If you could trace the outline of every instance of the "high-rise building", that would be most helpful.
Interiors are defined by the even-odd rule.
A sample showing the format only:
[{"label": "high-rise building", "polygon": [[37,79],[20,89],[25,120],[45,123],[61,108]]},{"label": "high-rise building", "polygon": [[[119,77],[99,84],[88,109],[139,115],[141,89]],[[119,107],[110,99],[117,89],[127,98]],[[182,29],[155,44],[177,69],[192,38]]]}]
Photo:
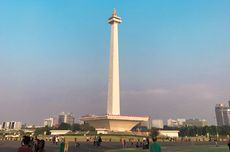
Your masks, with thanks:
[{"label": "high-rise building", "polygon": [[51,118],[44,119],[44,128],[45,126],[52,127],[54,126],[54,118],[53,117],[49,117]]},{"label": "high-rise building", "polygon": [[3,122],[2,125],[2,129],[8,129],[9,127],[9,122]]},{"label": "high-rise building", "polygon": [[163,120],[152,120],[152,127],[156,128],[163,129],[164,125],[163,127]]},{"label": "high-rise building", "polygon": [[1,128],[5,130],[20,130],[22,127],[22,122],[11,121],[9,122],[3,122],[1,126],[3,126]]},{"label": "high-rise building", "polygon": [[207,120],[203,119],[202,120],[198,119],[187,119],[184,124],[186,126],[192,126],[203,127],[208,125],[208,124]]},{"label": "high-rise building", "polygon": [[178,124],[178,126],[184,126],[184,124],[186,120],[187,119],[182,118],[178,118],[177,120]]},{"label": "high-rise building", "polygon": [[22,122],[15,122],[14,126],[14,130],[20,130],[22,127]]},{"label": "high-rise building", "polygon": [[183,118],[178,118],[180,119],[168,119],[167,122],[167,126],[172,127],[179,127],[184,126],[184,122],[187,121]]},{"label": "high-rise building", "polygon": [[74,124],[74,121],[75,119],[72,113],[68,113],[62,112],[63,113],[59,114],[58,120],[58,124],[65,123],[70,124],[70,125]]},{"label": "high-rise building", "polygon": [[167,126],[172,127],[178,127],[178,123],[177,120],[173,119],[168,119],[167,122]]},{"label": "high-rise building", "polygon": [[[223,104],[216,104],[215,109],[216,117],[217,125],[220,126],[229,126],[230,124],[230,107]],[[230,100],[229,103],[230,105]]]}]

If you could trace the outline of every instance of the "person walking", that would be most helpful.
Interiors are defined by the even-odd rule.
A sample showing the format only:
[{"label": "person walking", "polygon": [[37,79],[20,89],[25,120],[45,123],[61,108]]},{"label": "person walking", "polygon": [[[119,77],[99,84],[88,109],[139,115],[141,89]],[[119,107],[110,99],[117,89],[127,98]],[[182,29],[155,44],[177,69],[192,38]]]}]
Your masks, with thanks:
[{"label": "person walking", "polygon": [[102,140],[101,136],[98,136],[97,144],[98,148],[101,144]]},{"label": "person walking", "polygon": [[55,144],[57,145],[59,141],[59,137],[55,137]]},{"label": "person walking", "polygon": [[97,137],[95,136],[93,139],[93,145],[96,146],[97,141]]},{"label": "person walking", "polygon": [[147,144],[146,146],[148,150],[149,148],[149,138],[147,136],[146,140]]},{"label": "person walking", "polygon": [[124,139],[123,143],[124,141],[124,147],[122,148],[126,148],[126,140]]},{"label": "person walking", "polygon": [[76,151],[80,145],[81,144],[77,142],[77,138],[75,138],[75,145]]},{"label": "person walking", "polygon": [[63,139],[60,144],[60,152],[64,152],[65,148],[65,143],[64,139]]},{"label": "person walking", "polygon": [[60,144],[60,152],[68,152],[68,148],[69,148],[68,142],[66,142],[65,138],[63,138],[61,143]]},{"label": "person walking", "polygon": [[157,139],[158,138],[154,137],[152,139],[153,142],[150,146],[150,152],[161,152],[161,147],[159,143],[157,143]]},{"label": "person walking", "polygon": [[45,142],[42,138],[42,140],[40,140],[39,144],[38,148],[39,146],[38,151],[39,152],[45,152]]},{"label": "person walking", "polygon": [[34,142],[34,152],[38,152],[40,140],[36,137],[38,136],[36,136]]},{"label": "person walking", "polygon": [[230,150],[230,140],[229,138],[228,144],[229,152]]},{"label": "person walking", "polygon": [[24,136],[22,142],[21,141],[21,146],[19,147],[17,152],[32,152],[32,147],[30,147],[29,143],[30,145],[30,137],[28,136]]}]

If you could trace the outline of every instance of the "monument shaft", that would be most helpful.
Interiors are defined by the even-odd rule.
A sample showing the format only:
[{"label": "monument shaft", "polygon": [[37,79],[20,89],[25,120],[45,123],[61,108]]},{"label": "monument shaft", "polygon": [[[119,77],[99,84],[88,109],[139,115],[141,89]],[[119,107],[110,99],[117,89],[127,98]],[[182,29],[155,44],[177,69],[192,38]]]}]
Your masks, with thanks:
[{"label": "monument shaft", "polygon": [[121,23],[121,18],[116,15],[116,10],[114,10],[112,17],[109,18],[108,22],[111,26],[111,32],[110,53],[110,59],[109,72],[108,89],[107,110],[107,115],[102,116],[90,115],[83,116],[80,120],[83,121],[91,126],[96,127],[94,128],[98,131],[102,131],[106,133],[110,133],[110,131],[129,131],[134,127],[141,123],[142,122],[147,122],[149,119],[149,117],[145,117],[137,116],[139,117],[132,116],[128,116],[120,115],[120,98],[119,77],[119,59],[118,38],[118,24]]},{"label": "monument shaft", "polygon": [[116,15],[116,11],[115,9],[111,18],[110,16],[108,23],[111,24],[111,30],[110,49],[110,60],[109,71],[108,90],[107,109],[107,114],[110,115],[120,115],[120,96],[119,77],[119,60],[118,41],[118,24],[121,23],[121,18]]}]

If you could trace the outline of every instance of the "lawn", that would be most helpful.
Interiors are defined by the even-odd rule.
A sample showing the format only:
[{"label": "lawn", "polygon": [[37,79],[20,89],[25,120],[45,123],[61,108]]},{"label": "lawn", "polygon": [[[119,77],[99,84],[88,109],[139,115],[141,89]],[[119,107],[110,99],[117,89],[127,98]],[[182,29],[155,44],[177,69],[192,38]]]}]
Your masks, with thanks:
[{"label": "lawn", "polygon": [[[162,152],[226,152],[228,151],[228,147],[226,146],[221,146],[217,147],[210,145],[212,146],[208,145],[207,145],[191,146],[193,145],[189,146],[174,146],[162,147]],[[129,148],[125,149],[116,150],[106,151],[108,152],[148,152],[148,150],[137,149],[133,148]]]},{"label": "lawn", "polygon": [[162,148],[162,152],[226,152],[228,151],[228,147],[226,146],[218,146],[218,147],[211,145],[212,146],[208,145],[200,145],[198,146],[186,146],[170,147],[164,147]]},{"label": "lawn", "polygon": [[114,150],[110,150],[105,152],[148,152],[148,150],[143,150],[139,148],[140,149],[132,148],[125,148],[127,149]]}]

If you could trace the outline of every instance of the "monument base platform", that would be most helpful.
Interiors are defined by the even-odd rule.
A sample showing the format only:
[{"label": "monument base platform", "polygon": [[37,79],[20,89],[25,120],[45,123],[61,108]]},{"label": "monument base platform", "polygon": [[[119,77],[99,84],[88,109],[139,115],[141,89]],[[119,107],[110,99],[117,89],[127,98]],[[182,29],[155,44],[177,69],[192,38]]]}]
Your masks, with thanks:
[{"label": "monument base platform", "polygon": [[83,121],[85,122],[83,123],[88,123],[89,125],[94,127],[97,130],[106,129],[104,130],[113,131],[117,131],[122,132],[127,131],[131,131],[133,127],[134,127],[143,122],[147,122],[149,121],[149,117],[143,117],[131,116],[113,115],[108,115],[100,116],[92,115],[88,115],[86,116],[82,116],[80,120]]}]

